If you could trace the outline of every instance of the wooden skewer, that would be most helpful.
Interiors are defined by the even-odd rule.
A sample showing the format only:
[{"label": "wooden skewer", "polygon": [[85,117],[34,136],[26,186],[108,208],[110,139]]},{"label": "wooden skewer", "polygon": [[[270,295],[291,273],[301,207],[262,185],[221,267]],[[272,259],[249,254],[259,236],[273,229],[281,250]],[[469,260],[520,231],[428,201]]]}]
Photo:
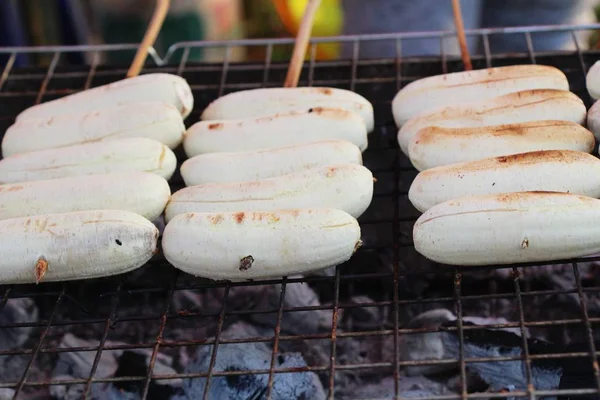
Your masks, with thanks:
[{"label": "wooden skewer", "polygon": [[293,52],[284,85],[284,87],[289,88],[296,87],[298,83],[308,45],[310,38],[315,14],[322,0],[309,0],[305,9],[303,16],[296,38]]},{"label": "wooden skewer", "polygon": [[460,4],[460,0],[452,0],[452,5],[455,25],[463,62],[465,70],[472,70],[472,65],[469,52],[466,41],[466,35],[465,35],[461,9]]},{"label": "wooden skewer", "polygon": [[168,11],[170,4],[170,0],[157,0],[151,21],[145,34],[142,42],[139,46],[133,61],[127,73],[127,78],[139,75],[147,57],[149,48],[153,46],[159,33]]}]

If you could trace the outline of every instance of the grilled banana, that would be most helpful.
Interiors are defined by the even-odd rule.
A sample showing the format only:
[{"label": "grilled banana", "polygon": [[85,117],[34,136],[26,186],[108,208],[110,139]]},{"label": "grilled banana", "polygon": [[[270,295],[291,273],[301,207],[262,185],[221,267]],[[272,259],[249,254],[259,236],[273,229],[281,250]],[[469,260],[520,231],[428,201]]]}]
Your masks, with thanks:
[{"label": "grilled banana", "polygon": [[175,267],[193,275],[214,279],[239,280],[279,277],[313,271],[337,265],[349,259],[359,246],[361,233],[356,219],[341,210],[329,209],[299,209],[264,212],[188,213],[177,216],[167,224],[163,235],[162,246],[165,257]]},{"label": "grilled banana", "polygon": [[590,154],[581,152],[564,150],[552,150],[523,153],[433,168],[419,173],[412,183],[408,195],[411,202],[418,210],[424,211],[440,203],[465,196],[527,191],[548,191],[572,193],[596,198],[600,198],[600,159]]},{"label": "grilled banana", "polygon": [[324,87],[298,87],[296,88],[265,88],[241,91],[230,93],[212,102],[204,111],[201,116],[201,120],[220,120],[241,119],[261,117],[266,117],[280,113],[292,111],[303,111],[314,107],[343,109],[358,114],[363,118],[368,132],[372,131],[374,127],[373,107],[370,102],[358,94],[348,90]]},{"label": "grilled banana", "polygon": [[486,100],[446,107],[428,114],[420,115],[411,119],[403,125],[398,134],[398,142],[403,152],[408,155],[408,146],[410,142],[420,129],[431,126],[438,126],[452,128],[468,128],[546,120],[563,120],[583,124],[586,118],[586,108],[582,100],[574,94],[568,91],[545,89],[539,89],[512,93]]},{"label": "grilled banana", "polygon": [[470,102],[474,99],[483,100],[514,92],[535,89],[550,89],[569,90],[569,83],[564,73],[555,67],[539,65],[514,65],[478,70],[458,72],[428,77],[411,82],[399,91],[392,101],[392,108],[396,124],[399,128],[410,119],[420,114],[434,111],[435,109],[463,102]]},{"label": "grilled banana", "polygon": [[575,122],[548,120],[511,124],[478,127],[472,128],[451,128],[432,126],[419,130],[409,143],[408,152],[411,161],[415,168],[420,171],[435,167],[518,153],[546,150],[572,150],[592,153],[595,143],[594,134]]}]

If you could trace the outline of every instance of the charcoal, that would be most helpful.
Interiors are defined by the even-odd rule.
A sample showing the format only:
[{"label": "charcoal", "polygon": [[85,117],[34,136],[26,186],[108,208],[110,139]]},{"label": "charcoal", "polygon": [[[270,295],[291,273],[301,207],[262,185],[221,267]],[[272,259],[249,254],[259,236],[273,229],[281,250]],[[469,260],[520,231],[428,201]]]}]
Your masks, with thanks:
[{"label": "charcoal", "polygon": [[[147,352],[133,351],[124,351],[118,359],[119,366],[117,370],[114,374],[115,377],[132,376],[146,376],[150,359],[149,361]],[[176,388],[169,386],[170,380],[163,380],[156,382],[151,380],[147,399],[156,399],[156,400],[169,398],[177,392]],[[117,382],[112,384],[120,391],[140,395],[142,391],[142,382],[126,382]],[[174,370],[157,362],[154,367],[153,373],[159,374],[168,373],[175,374]]]},{"label": "charcoal", "polygon": [[[492,391],[499,391],[504,390],[510,385],[515,385],[516,388],[525,389],[527,385],[525,377],[524,365],[522,361],[515,361],[493,362],[467,364],[467,368],[477,373],[485,382],[489,383]],[[493,346],[483,345],[465,340],[464,349],[464,357],[493,357],[520,356],[522,352],[521,348],[512,343],[508,346]],[[441,337],[444,348],[444,352],[448,357],[455,358],[459,358],[459,344],[457,335],[453,332],[442,332]],[[560,379],[560,375],[556,374],[555,381],[547,385],[535,384],[536,389],[554,389],[558,387],[558,383]]]},{"label": "charcoal", "polygon": [[[531,365],[532,384],[535,389],[540,390],[573,389],[594,386],[593,368],[589,359],[561,358],[541,358],[532,360]],[[464,338],[463,353],[466,358],[476,358],[523,357],[523,339],[514,333],[496,330],[480,329],[465,331]],[[470,371],[474,372],[483,380],[490,385],[490,389],[495,392],[511,389],[524,390],[528,387],[528,382],[525,363],[521,360],[473,363],[469,363],[467,367]],[[580,352],[590,349],[587,343],[565,346],[530,338],[526,339],[530,355],[554,354],[564,352]],[[446,331],[441,334],[445,353],[448,357],[457,358],[459,354],[459,339],[457,333],[453,331]]]},{"label": "charcoal", "polygon": [[[29,322],[34,322],[38,320],[39,311],[33,300],[26,298],[17,298],[8,301],[0,313],[0,325],[7,326]],[[7,327],[0,330],[0,350],[7,350],[23,348],[30,337],[34,328],[32,327]],[[21,355],[8,355],[0,357],[0,375],[3,381],[15,381],[21,378],[29,360],[29,356]],[[29,376],[34,374],[31,370]]]},{"label": "charcoal", "polygon": [[[269,369],[272,351],[264,342],[256,343],[232,343],[219,345],[213,372],[260,370]],[[251,374],[249,375],[217,376],[212,378],[209,391],[209,399],[245,399],[265,393],[268,385],[268,374]],[[317,376],[311,372],[274,374],[271,399],[275,400],[312,399],[325,399],[325,395],[321,384]],[[186,379],[183,384],[183,394],[174,398],[179,400],[202,398],[207,378]],[[214,346],[203,346],[198,351],[195,358],[186,369],[186,373],[207,372]],[[299,368],[306,367],[306,363],[299,353],[279,353],[275,358],[275,368]],[[229,327],[221,336],[226,338],[247,337],[248,332],[256,331],[253,327],[248,328],[246,323],[240,322]]]},{"label": "charcoal", "polygon": [[[105,378],[121,376],[142,376],[146,375],[152,351],[148,349],[137,349],[133,350],[104,351],[95,373],[94,378]],[[96,351],[70,351],[68,352],[61,352],[53,372],[53,380],[87,379],[96,356]],[[126,383],[105,383],[92,385],[92,399],[105,400],[116,398],[136,399],[140,398],[140,382],[128,382]],[[50,387],[50,392],[53,397],[67,400],[83,398],[84,385],[68,385],[62,386],[54,385]],[[151,382],[152,393],[159,394],[174,394],[182,382],[179,380],[162,380],[157,382]],[[159,353],[153,370],[153,374],[173,374],[177,373],[169,366],[173,363],[171,358]],[[68,348],[94,346],[94,342],[86,341],[68,333],[64,335],[58,348]],[[113,346],[120,343],[106,341],[106,346]],[[166,398],[151,396],[147,398]],[[122,397],[115,397],[118,393]]]},{"label": "charcoal", "polygon": [[[0,325],[6,326],[28,322],[34,322],[38,320],[38,309],[33,300],[26,298],[19,298],[8,301],[0,313]],[[15,328],[5,328],[0,330],[0,349],[6,350],[16,348],[23,346],[29,337],[33,327],[17,327]]]},{"label": "charcoal", "polygon": [[[276,310],[280,307],[281,288],[280,284],[265,286],[255,286],[235,287],[230,290],[228,305],[234,309],[241,307],[257,310]],[[319,332],[331,330],[332,310],[309,310],[307,311],[297,311],[285,312],[282,320],[281,333],[298,334],[313,334]],[[283,308],[315,307],[321,305],[318,297],[313,289],[306,284],[291,283],[287,285],[283,304]],[[276,313],[254,313],[249,316],[251,321],[264,326],[275,327]]]},{"label": "charcoal", "polygon": [[[403,335],[400,342],[400,355],[401,359],[407,361],[430,360],[435,360],[449,358],[445,353],[447,351],[442,343],[442,333],[438,332],[427,332],[429,333],[409,334]],[[450,311],[446,309],[434,309],[421,314],[409,322],[408,327],[414,329],[423,328],[434,329],[447,322],[456,320],[456,316]],[[412,365],[406,367],[405,372],[408,376],[429,375],[454,369],[457,366],[453,364],[433,364],[431,365]],[[462,319],[478,325],[505,324],[509,321],[503,318],[487,318],[466,316]],[[520,335],[520,328],[503,328],[502,330],[514,333]]]}]

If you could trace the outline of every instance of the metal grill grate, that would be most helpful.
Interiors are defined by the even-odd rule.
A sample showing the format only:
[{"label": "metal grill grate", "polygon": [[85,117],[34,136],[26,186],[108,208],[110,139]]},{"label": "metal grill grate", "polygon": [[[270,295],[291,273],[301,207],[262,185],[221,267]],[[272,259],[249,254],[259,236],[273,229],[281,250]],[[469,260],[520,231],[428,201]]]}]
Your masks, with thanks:
[{"label": "metal grill grate", "polygon": [[[582,265],[600,261],[600,257],[561,261],[547,267],[540,280],[523,280],[523,276],[543,263],[507,267],[458,269],[437,266],[417,255],[412,245],[412,224],[420,214],[408,203],[407,192],[416,172],[398,149],[390,104],[397,90],[409,82],[425,76],[460,70],[460,60],[445,51],[445,42],[453,40],[451,32],[430,32],[314,39],[299,85],[322,85],[347,88],[366,96],[375,106],[376,126],[363,160],[378,179],[373,204],[360,220],[365,245],[346,265],[338,266],[332,276],[313,276],[256,282],[234,283],[210,282],[177,272],[158,256],[142,269],[126,275],[85,282],[1,287],[0,308],[19,298],[34,298],[41,312],[37,320],[1,325],[1,330],[32,329],[31,339],[20,349],[0,349],[0,357],[21,357],[27,360],[17,380],[0,376],[0,388],[14,388],[17,398],[55,385],[80,384],[87,398],[93,385],[104,383],[138,384],[143,398],[152,398],[152,383],[170,380],[207,377],[203,398],[207,398],[212,377],[268,374],[268,388],[253,398],[271,398],[275,374],[311,371],[319,374],[328,398],[336,398],[336,373],[370,371],[395,380],[388,398],[400,398],[404,367],[418,365],[459,364],[460,393],[427,397],[437,399],[587,395],[600,396],[600,380],[594,328],[600,323],[600,314],[588,312],[589,298],[600,293],[600,279],[594,266],[582,274]],[[0,132],[13,123],[15,115],[28,106],[125,77],[126,68],[101,66],[102,53],[133,50],[134,45],[90,47],[0,48],[0,56],[7,56],[0,77]],[[224,42],[191,42],[174,44],[163,58],[152,52],[146,71],[159,71],[180,74],[191,84],[197,104],[186,124],[196,122],[202,109],[214,98],[230,91],[266,86],[280,86],[288,65],[272,61],[274,47],[292,43],[289,39]],[[593,52],[583,52],[575,34],[581,31],[600,29],[600,25],[476,30],[467,33],[482,38],[484,54],[473,58],[475,68],[521,63],[537,63],[557,66],[567,74],[573,91],[591,106],[585,87],[586,69],[599,57]],[[518,328],[524,338],[527,329],[558,342],[578,341],[586,344],[581,351],[531,355],[527,340],[523,340],[523,356],[465,357],[465,336],[482,330],[482,326],[466,325],[462,317],[467,313],[476,314],[482,310],[516,322],[488,325],[485,329]],[[401,361],[401,337],[433,331],[437,328],[407,328],[407,323],[416,313],[440,306],[456,311],[456,325],[444,329],[457,332],[460,344],[458,360]],[[523,361],[527,388],[507,393],[467,393],[467,371],[473,363],[511,361]],[[575,388],[547,391],[535,387],[532,364],[540,360],[568,358],[589,366],[595,378]],[[272,347],[270,363],[265,369],[244,371],[214,371],[218,348],[229,343],[264,342]],[[148,349],[151,353],[149,368],[139,375],[103,378],[96,375],[105,353],[130,349]],[[154,370],[160,354],[213,345],[209,368],[207,372],[166,374]],[[328,341],[327,362],[300,368],[275,368],[279,347],[308,341]],[[88,376],[76,379],[57,379],[31,372],[65,352],[95,354]],[[377,362],[347,363],[337,357],[341,345],[350,338],[362,341],[373,338],[391,341],[391,352]],[[238,288],[280,284],[278,306],[260,310],[232,307],[229,295]],[[237,339],[221,337],[226,325],[260,314],[272,317],[274,328],[269,335]],[[293,335],[282,329],[290,313],[306,312],[307,318],[322,310],[332,311],[328,330]],[[532,35],[559,30],[572,34],[574,50],[546,53],[535,52]],[[440,57],[402,58],[402,42],[420,38],[432,38],[440,41]],[[352,49],[351,60],[316,62],[314,44],[333,40],[346,42]],[[521,34],[529,50],[522,54],[491,54],[489,35]],[[321,306],[285,307],[286,291],[293,285],[311,285],[321,297]],[[397,56],[393,59],[360,59],[360,48],[374,41],[396,42]],[[95,345],[59,348],[56,334],[72,330],[96,332]],[[229,58],[233,46],[260,46],[266,50],[264,63],[230,63]],[[196,309],[182,308],[176,298],[183,291],[221,298],[219,307]],[[222,64],[187,63],[191,49],[223,46],[226,55]],[[17,55],[23,53],[38,53],[51,56],[48,68],[13,69]],[[378,326],[365,328],[352,319],[352,310],[376,309],[381,317]],[[561,289],[543,284],[545,276],[567,270],[571,282]],[[83,52],[90,56],[91,64],[85,67],[65,65],[64,58],[71,52]],[[544,309],[556,296],[568,296],[576,303],[572,309],[558,310]],[[182,340],[172,333],[183,327],[199,331],[195,338]],[[351,301],[354,294],[368,294],[370,301],[361,303]],[[513,304],[511,315],[502,315],[501,304]],[[177,175],[171,181],[173,191],[184,185]],[[571,332],[566,340],[559,335],[567,331]],[[180,62],[170,62],[179,55]]]}]

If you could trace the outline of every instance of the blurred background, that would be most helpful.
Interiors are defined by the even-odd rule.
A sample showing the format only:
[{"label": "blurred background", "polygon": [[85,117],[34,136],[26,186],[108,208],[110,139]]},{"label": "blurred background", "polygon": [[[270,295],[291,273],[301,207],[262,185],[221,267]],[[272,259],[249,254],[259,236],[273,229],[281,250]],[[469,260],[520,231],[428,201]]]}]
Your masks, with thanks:
[{"label": "blurred background", "polygon": [[[0,0],[0,47],[21,46],[82,45],[109,43],[140,43],[154,7],[154,0]],[[288,37],[295,35],[307,0],[172,0],[171,8],[155,47],[159,54],[164,54],[170,45],[176,42],[185,41]],[[453,23],[450,0],[323,0],[315,21],[313,36],[328,36],[344,34],[363,34],[410,31],[453,30]],[[461,0],[466,28],[536,25],[581,24],[596,22],[600,14],[597,0]],[[570,34],[550,33],[534,36],[535,51],[566,49],[574,46]],[[439,40],[406,40],[402,49],[403,56],[422,55],[440,55]],[[491,35],[490,42],[493,52],[512,52],[525,51],[527,45],[520,34],[513,41],[505,35],[496,40]],[[361,57],[396,57],[395,42],[361,46]],[[350,56],[352,50],[335,43],[319,45],[316,50],[316,59],[332,59]],[[189,61],[219,61],[225,56],[223,47],[192,49]],[[232,61],[264,60],[264,48],[234,48],[231,56]],[[23,54],[17,58],[16,66],[48,64],[50,55]],[[133,57],[129,52],[113,52],[102,63],[128,63]],[[600,36],[591,31],[578,39],[583,48],[595,47]],[[291,53],[291,46],[275,46],[272,60],[287,60]],[[89,62],[82,53],[71,53],[68,62],[76,64]],[[481,52],[481,43],[470,41],[471,53]],[[449,43],[446,51],[451,54],[459,52],[454,43]]]}]

